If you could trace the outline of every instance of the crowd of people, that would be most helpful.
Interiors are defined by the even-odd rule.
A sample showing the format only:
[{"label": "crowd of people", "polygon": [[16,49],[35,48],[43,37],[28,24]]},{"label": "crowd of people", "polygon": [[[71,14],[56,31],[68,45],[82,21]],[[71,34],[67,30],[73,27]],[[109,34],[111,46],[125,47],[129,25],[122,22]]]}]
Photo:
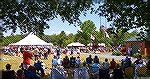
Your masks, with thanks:
[{"label": "crowd of people", "polygon": [[[135,69],[134,72],[134,78],[137,79],[137,78],[139,75],[138,69],[145,66],[143,63],[144,62],[141,55],[139,55],[139,57],[134,63],[132,62],[130,57],[128,56],[123,60],[122,60],[121,64],[118,63],[113,59],[109,62],[107,58],[106,58],[104,62],[101,61],[98,56],[95,55],[94,59],[90,54],[85,60],[81,60],[80,58],[80,54],[79,54],[75,56],[74,57],[73,50],[69,57],[67,54],[63,59],[62,54],[62,52],[60,48],[56,48],[55,52],[52,59],[52,69],[51,67],[49,78],[52,79],[66,79],[69,77],[73,78],[74,79],[123,79],[127,76],[125,73],[126,68],[132,67]],[[20,69],[16,72],[13,70],[11,70],[11,65],[9,64],[6,65],[6,70],[2,72],[2,79],[40,79],[44,77],[45,75],[45,65],[41,60],[38,55],[37,59],[35,55],[37,54],[32,54],[31,51],[31,49],[25,48],[26,49],[22,50],[23,57],[23,61],[20,66]],[[30,60],[34,55],[35,61],[33,65],[31,65]],[[150,61],[149,59],[146,66],[149,71],[150,69]],[[46,59],[47,59],[49,54],[47,54]],[[133,63],[134,65],[131,64]],[[46,52],[48,52],[47,50]],[[9,73],[9,77],[8,75]]]},{"label": "crowd of people", "polygon": [[[95,56],[93,59],[91,55],[88,55],[90,56],[85,59],[83,63],[81,63],[80,56],[74,57],[75,56],[71,56],[70,59],[68,56],[64,56],[66,57],[62,59],[61,57],[54,56],[54,58],[52,60],[52,64],[53,68],[57,69],[57,72],[63,73],[63,77],[60,77],[65,79],[66,78],[68,74],[65,74],[71,70],[73,75],[71,76],[75,79],[87,79],[91,78],[95,79],[93,78],[100,79],[123,79],[127,77],[125,70],[130,67],[134,68],[135,69],[133,73],[134,79],[137,79],[139,75],[138,69],[142,67],[147,67],[148,70],[150,70],[150,59],[147,63],[147,65],[145,65],[143,60],[140,54],[138,59],[134,62],[132,62],[130,57],[128,56],[126,56],[126,58],[122,60],[121,64],[117,63],[113,58],[112,61],[109,62],[107,58],[106,58],[104,62],[101,62],[98,57],[99,56]],[[58,79],[58,73],[50,73],[53,74],[57,74],[57,76],[56,76]]]}]

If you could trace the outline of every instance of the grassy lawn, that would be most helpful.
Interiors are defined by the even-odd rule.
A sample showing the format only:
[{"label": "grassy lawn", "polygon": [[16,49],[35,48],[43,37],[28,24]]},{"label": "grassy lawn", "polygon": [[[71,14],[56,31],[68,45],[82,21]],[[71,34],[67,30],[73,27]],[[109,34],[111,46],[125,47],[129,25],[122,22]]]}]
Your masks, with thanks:
[{"label": "grassy lawn", "polygon": [[[0,55],[0,58],[6,58],[10,60],[8,60],[0,61],[0,70],[5,70],[5,65],[8,63],[12,65],[11,67],[13,71],[14,69],[16,72],[19,68],[19,67],[23,60],[22,57],[18,57],[5,55]],[[52,68],[52,63],[51,65],[52,62],[53,54],[49,56],[48,60],[42,60],[46,65],[47,68],[45,72],[46,72],[47,76],[50,72],[50,68]],[[81,54],[80,56],[81,62],[84,62],[87,56]],[[100,60],[100,62],[102,62],[106,59],[103,57],[102,57],[98,56]],[[31,61],[31,65],[33,65],[34,61],[32,59]],[[118,63],[120,63],[120,60],[114,60]],[[66,57],[64,56],[66,55],[62,54],[62,58]],[[73,56],[77,57],[79,55],[75,54]],[[110,63],[110,61],[113,59],[108,59]],[[71,56],[69,55],[68,55],[69,57]],[[94,58],[94,56],[91,57]]]}]

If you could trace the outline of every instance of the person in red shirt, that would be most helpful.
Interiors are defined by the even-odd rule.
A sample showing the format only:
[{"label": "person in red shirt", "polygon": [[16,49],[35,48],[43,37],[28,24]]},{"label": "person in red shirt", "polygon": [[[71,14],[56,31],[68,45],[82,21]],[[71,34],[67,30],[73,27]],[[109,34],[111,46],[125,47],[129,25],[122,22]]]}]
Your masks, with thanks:
[{"label": "person in red shirt", "polygon": [[113,58],[112,61],[110,63],[110,69],[115,69],[116,65],[116,63]]},{"label": "person in red shirt", "polygon": [[28,50],[27,50],[23,52],[23,68],[26,69],[27,69],[30,64],[30,60],[32,56],[31,57],[31,52]]}]

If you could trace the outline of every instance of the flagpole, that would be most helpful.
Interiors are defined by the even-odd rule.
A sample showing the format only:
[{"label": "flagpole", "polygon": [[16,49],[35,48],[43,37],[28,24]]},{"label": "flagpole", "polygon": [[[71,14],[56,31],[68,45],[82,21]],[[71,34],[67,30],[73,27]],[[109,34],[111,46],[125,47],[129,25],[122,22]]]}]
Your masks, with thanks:
[{"label": "flagpole", "polygon": [[101,32],[101,15],[100,18],[100,29],[99,29]]}]

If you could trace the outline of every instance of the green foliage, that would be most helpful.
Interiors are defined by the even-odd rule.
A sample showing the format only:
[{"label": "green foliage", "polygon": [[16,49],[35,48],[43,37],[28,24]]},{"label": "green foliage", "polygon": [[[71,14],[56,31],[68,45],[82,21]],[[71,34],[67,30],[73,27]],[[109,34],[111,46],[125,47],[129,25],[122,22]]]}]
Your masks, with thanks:
[{"label": "green foliage", "polygon": [[[147,18],[150,17],[150,11],[149,13],[150,5],[149,7],[150,3],[150,0],[147,0],[147,2],[144,2],[144,0],[105,0],[96,10],[94,9],[96,13],[100,15],[101,16],[105,16],[107,19],[107,21],[112,21],[113,23],[111,24],[119,30],[120,29],[124,29],[125,31],[125,32],[131,29],[138,28],[142,28],[141,32],[142,31],[147,32],[147,34],[145,35],[143,34],[139,36],[144,37],[146,36],[146,38],[150,37],[150,19]],[[97,4],[99,4],[98,2]]]},{"label": "green foliage", "polygon": [[112,55],[119,56],[122,54],[120,51],[116,50],[117,51],[113,51],[112,54]]},{"label": "green foliage", "polygon": [[19,41],[25,37],[27,35],[14,35],[16,36],[11,36],[3,37],[2,40],[4,41],[0,42],[0,45],[6,45],[18,42]]},{"label": "green foliage", "polygon": [[91,42],[90,38],[91,34],[94,36],[96,36],[92,34],[95,32],[96,28],[95,24],[93,24],[95,23],[89,20],[88,20],[84,22],[83,22],[80,27],[80,31],[79,29],[78,32],[75,36],[76,39],[74,40],[80,42],[86,45],[90,43]]},{"label": "green foliage", "polygon": [[135,53],[134,52],[133,57],[138,58],[139,57],[139,53]]},{"label": "green foliage", "polygon": [[62,21],[67,21],[71,24],[81,23],[80,22],[79,17],[82,12],[84,12],[90,8],[92,4],[92,0],[76,0],[78,1],[72,0],[68,1],[64,0],[1,0],[0,3],[1,7],[0,5],[0,18],[3,24],[2,25],[3,31],[13,30],[11,31],[15,32],[18,27],[23,32],[38,32],[43,33],[44,31],[44,29],[48,29],[49,27],[47,23],[46,22],[53,19],[58,17],[59,16],[61,17]]},{"label": "green foliage", "polygon": [[[140,54],[138,53],[134,53],[133,56],[135,58],[139,58]],[[141,55],[143,59],[144,57],[145,59],[145,55]]]},{"label": "green foliage", "polygon": [[[8,31],[12,30],[14,33],[18,27],[23,32],[38,32],[43,33],[44,29],[48,29],[49,27],[47,23],[46,22],[53,19],[58,17],[59,16],[61,17],[62,21],[67,21],[71,24],[77,25],[81,23],[79,17],[82,12],[85,16],[87,10],[91,10],[91,13],[97,13],[98,15],[106,17],[108,22],[112,21],[112,24],[117,30],[122,29],[126,32],[131,29],[138,28],[142,28],[141,33],[140,35],[142,39],[149,39],[150,41],[150,18],[149,20],[150,14],[149,10],[150,8],[150,0],[147,0],[147,2],[144,2],[144,0],[69,0],[71,1],[63,0],[1,0],[0,3],[0,13],[0,17],[2,25],[0,31]],[[95,4],[98,4],[99,6],[98,8],[94,8],[91,6]],[[122,40],[119,42],[122,43]],[[89,37],[87,36],[86,36],[84,37]]]},{"label": "green foliage", "polygon": [[[116,46],[117,46],[121,44],[121,45],[125,44],[126,41],[131,37],[137,36],[136,35],[133,31],[133,33],[126,32],[122,29],[118,29],[118,30],[115,34],[114,30],[110,29],[108,29],[108,31],[110,34],[110,40],[113,41],[115,47]],[[109,41],[109,43],[110,43],[110,42]]]}]

